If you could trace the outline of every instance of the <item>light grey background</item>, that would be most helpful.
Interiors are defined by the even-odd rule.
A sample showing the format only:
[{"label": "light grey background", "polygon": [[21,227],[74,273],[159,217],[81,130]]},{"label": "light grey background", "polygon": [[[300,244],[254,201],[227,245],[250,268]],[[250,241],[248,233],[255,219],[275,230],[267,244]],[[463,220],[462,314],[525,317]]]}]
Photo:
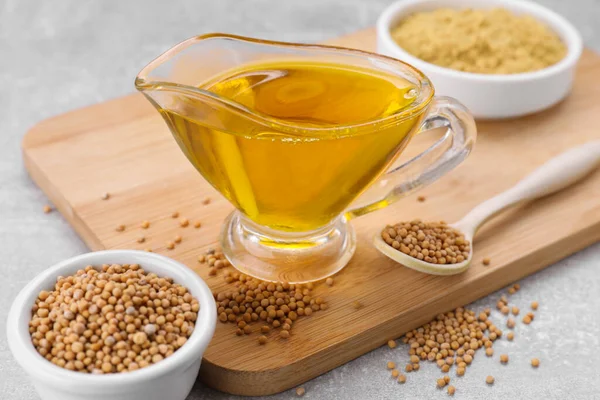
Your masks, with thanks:
[{"label": "light grey background", "polygon": [[[52,1],[0,0],[0,261],[0,400],[38,399],[24,371],[16,364],[7,347],[5,325],[9,305],[21,287],[46,267],[60,260],[86,251],[86,247],[58,213],[42,214],[42,206],[48,201],[29,179],[22,165],[19,144],[24,133],[38,121],[71,110],[130,93],[134,76],[147,62],[172,45],[195,34],[219,31],[279,40],[316,42],[373,25],[378,15],[391,0],[267,0],[126,1],[58,0]],[[521,291],[513,298],[523,311],[532,300],[540,300],[539,316],[529,328],[517,327],[515,343],[502,341],[496,345],[496,355],[492,361],[481,354],[463,379],[452,378],[457,389],[456,398],[471,399],[587,399],[600,398],[600,381],[597,377],[597,353],[600,347],[600,248],[597,244],[523,281]],[[389,360],[404,364],[408,357],[404,345],[395,350],[381,348],[305,384],[307,399],[412,399],[445,398],[446,394],[435,389],[435,379],[442,376],[434,365],[426,365],[417,373],[409,374],[407,383],[402,386],[392,380],[385,366]],[[563,14],[578,26],[588,47],[600,50],[600,0],[543,0],[544,4]],[[235,399],[197,385],[189,399]],[[498,298],[497,293],[478,302],[475,307],[493,306]],[[511,356],[509,366],[500,365],[497,358],[502,351]],[[541,359],[541,367],[535,371],[528,365],[533,356]],[[496,384],[489,388],[483,381],[488,374],[495,375]],[[295,397],[292,390],[271,398],[283,399]]]}]

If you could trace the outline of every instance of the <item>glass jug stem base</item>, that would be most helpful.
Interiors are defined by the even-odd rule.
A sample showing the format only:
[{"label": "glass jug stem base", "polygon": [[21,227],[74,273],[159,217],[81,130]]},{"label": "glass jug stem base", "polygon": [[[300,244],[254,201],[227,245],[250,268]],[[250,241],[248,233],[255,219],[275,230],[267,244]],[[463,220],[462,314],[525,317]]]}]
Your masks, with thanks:
[{"label": "glass jug stem base", "polygon": [[304,283],[322,280],[340,271],[350,260],[356,248],[356,237],[353,228],[344,218],[340,217],[327,226],[318,230],[299,234],[276,231],[256,224],[246,218],[235,210],[225,221],[220,239],[224,254],[234,267],[242,273],[266,281],[296,283]]}]

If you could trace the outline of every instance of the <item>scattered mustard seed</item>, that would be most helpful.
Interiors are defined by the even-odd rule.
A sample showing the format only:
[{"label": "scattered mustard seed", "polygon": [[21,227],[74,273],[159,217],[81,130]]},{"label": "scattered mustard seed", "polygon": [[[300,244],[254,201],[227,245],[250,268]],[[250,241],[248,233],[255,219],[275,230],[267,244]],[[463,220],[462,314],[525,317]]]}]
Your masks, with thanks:
[{"label": "scattered mustard seed", "polygon": [[267,340],[267,337],[263,335],[261,335],[260,337],[259,335],[258,342],[261,346],[262,345],[266,344]]},{"label": "scattered mustard seed", "polygon": [[170,241],[168,243],[167,241],[166,248],[170,250],[171,250],[175,248],[175,246],[174,242]]},{"label": "scattered mustard seed", "polygon": [[533,310],[537,310],[539,306],[539,303],[537,301],[533,301],[531,304],[531,309]]},{"label": "scattered mustard seed", "polygon": [[180,226],[183,227],[187,227],[189,224],[189,220],[186,218],[182,218],[180,221]]},{"label": "scattered mustard seed", "polygon": [[305,392],[305,389],[302,387],[298,387],[296,390],[296,395],[300,397],[304,396]]},{"label": "scattered mustard seed", "polygon": [[144,243],[146,239],[145,238],[144,236],[140,236],[142,237],[138,237],[137,242],[140,243]]},{"label": "scattered mustard seed", "polygon": [[142,222],[141,227],[144,229],[148,229],[150,226],[150,222],[146,220]]},{"label": "scattered mustard seed", "polygon": [[442,388],[446,386],[447,384],[444,378],[439,378],[436,383],[438,388]]},{"label": "scattered mustard seed", "polygon": [[122,225],[119,225],[114,229],[118,232],[123,232],[125,229],[126,228],[125,225],[121,224]]},{"label": "scattered mustard seed", "polygon": [[393,369],[391,373],[392,377],[397,378],[399,375],[399,371],[397,369]]},{"label": "scattered mustard seed", "polygon": [[410,222],[399,223],[393,226],[388,226],[382,230],[381,235],[382,239],[390,246],[412,257],[434,264],[453,264],[462,262],[469,257],[470,248],[470,244],[461,232],[449,226],[445,222],[433,223],[425,223],[420,220],[414,220]]},{"label": "scattered mustard seed", "polygon": [[516,316],[517,315],[518,315],[520,310],[519,309],[518,307],[514,306],[513,305],[511,312],[512,310],[512,314]]},{"label": "scattered mustard seed", "polygon": [[389,340],[388,343],[387,342],[389,348],[393,349],[397,347],[397,345],[396,341],[392,340]]},{"label": "scattered mustard seed", "polygon": [[43,210],[44,213],[48,214],[49,213],[53,211],[52,207],[48,205],[44,205]]},{"label": "scattered mustard seed", "polygon": [[198,227],[199,229],[202,225],[200,221],[196,221],[194,224],[194,228],[198,229]]},{"label": "scattered mustard seed", "polygon": [[110,193],[106,192],[102,194],[101,199],[104,200],[108,200],[110,197]]},{"label": "scattered mustard seed", "polygon": [[522,322],[527,325],[528,325],[532,322],[531,318],[527,315],[523,317]]},{"label": "scattered mustard seed", "polygon": [[174,242],[178,244],[182,242],[182,237],[179,235],[177,235],[176,237],[175,235]]},{"label": "scattered mustard seed", "polygon": [[503,306],[501,310],[501,313],[505,315],[508,315],[510,311],[509,307],[507,306]]},{"label": "scattered mustard seed", "polygon": [[507,340],[512,341],[514,338],[514,334],[513,332],[509,332],[507,335]]},{"label": "scattered mustard seed", "polygon": [[405,383],[407,378],[406,377],[404,374],[400,374],[397,379],[398,383],[404,384]]},{"label": "scattered mustard seed", "polygon": [[405,372],[412,372],[413,370],[413,365],[411,364],[406,364],[405,368]]},{"label": "scattered mustard seed", "polygon": [[417,199],[420,202],[424,202],[426,199],[426,197],[421,195],[422,196],[418,196]]},{"label": "scattered mustard seed", "polygon": [[512,287],[508,289],[508,293],[511,295],[512,295],[516,293],[516,289],[515,291],[514,287]]},{"label": "scattered mustard seed", "polygon": [[389,361],[387,363],[387,368],[391,370],[395,368],[396,366],[395,362]]},{"label": "scattered mustard seed", "polygon": [[173,218],[178,218],[180,214],[178,214],[180,213],[176,211],[172,213],[171,216]]},{"label": "scattered mustard seed", "polygon": [[154,251],[150,248],[146,248],[145,251],[148,252],[152,252]]},{"label": "scattered mustard seed", "polygon": [[456,390],[456,388],[454,386],[450,385],[449,387],[448,385],[447,391],[448,395],[453,396],[455,394]]},{"label": "scattered mustard seed", "polygon": [[353,308],[357,310],[363,307],[362,303],[359,301],[354,301],[352,304]]},{"label": "scattered mustard seed", "polygon": [[326,279],[325,283],[329,286],[333,286],[334,282],[333,278],[331,277],[330,277]]},{"label": "scattered mustard seed", "polygon": [[506,364],[508,363],[509,359],[508,355],[506,354],[502,354],[500,357],[500,359],[501,363]]},{"label": "scattered mustard seed", "polygon": [[539,359],[537,358],[533,358],[531,361],[531,365],[535,368],[539,367],[540,363]]},{"label": "scattered mustard seed", "polygon": [[444,380],[447,385],[450,381],[450,377],[447,375],[443,377]]},{"label": "scattered mustard seed", "polygon": [[493,356],[494,352],[493,348],[489,347],[490,348],[486,348],[485,352],[488,357],[489,357]]},{"label": "scattered mustard seed", "polygon": [[486,382],[489,386],[490,385],[494,384],[495,380],[493,376],[492,377],[491,375],[486,377]]},{"label": "scattered mustard seed", "polygon": [[206,205],[210,204],[211,200],[209,197],[205,197],[202,201],[202,204]]},{"label": "scattered mustard seed", "polygon": [[519,283],[515,283],[513,287],[516,291],[520,290],[520,285]]},{"label": "scattered mustard seed", "polygon": [[515,327],[515,323],[514,319],[513,319],[509,317],[507,321],[507,326],[508,328],[513,329]]},{"label": "scattered mustard seed", "polygon": [[482,263],[484,264],[482,265],[489,266],[491,263],[491,259],[489,258],[483,258]]}]

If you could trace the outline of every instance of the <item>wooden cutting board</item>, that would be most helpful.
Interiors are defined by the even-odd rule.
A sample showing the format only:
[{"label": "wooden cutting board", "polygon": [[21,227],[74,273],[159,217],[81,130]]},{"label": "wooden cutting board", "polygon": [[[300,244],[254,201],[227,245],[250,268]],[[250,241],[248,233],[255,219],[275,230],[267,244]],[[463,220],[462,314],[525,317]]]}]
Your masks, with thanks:
[{"label": "wooden cutting board", "polygon": [[[298,321],[288,341],[274,338],[264,346],[257,345],[257,334],[236,338],[232,324],[219,324],[214,339],[205,354],[200,377],[210,385],[225,392],[247,395],[264,395],[279,392],[322,374],[379,346],[428,320],[436,314],[479,298],[600,240],[600,171],[568,190],[503,214],[492,221],[478,234],[475,243],[474,263],[468,271],[458,276],[443,277],[424,275],[396,264],[377,252],[371,244],[371,237],[387,223],[419,217],[426,220],[456,220],[478,203],[508,188],[540,164],[571,146],[600,138],[597,120],[600,113],[600,57],[586,50],[581,61],[572,95],[564,103],[537,115],[509,121],[479,123],[479,137],[475,150],[467,161],[451,173],[420,192],[428,199],[421,203],[410,197],[385,210],[354,220],[359,242],[353,261],[336,277],[334,287],[319,286],[316,290],[330,305],[329,309]],[[79,110],[44,121],[30,130],[23,142],[24,162],[33,179],[45,192],[92,250],[123,248],[143,249],[148,248],[179,260],[195,270],[215,290],[226,287],[222,276],[209,277],[207,268],[195,260],[209,248],[217,246],[216,239],[223,220],[233,208],[198,175],[179,150],[159,115],[140,94],[132,95]],[[375,39],[374,30],[366,30],[329,42],[338,45],[374,51]],[[202,221],[202,228],[182,228],[170,215],[175,211],[192,221]],[[184,241],[172,251],[164,246],[179,233]],[[491,257],[491,265],[485,268],[480,261],[484,257]],[[138,226],[145,219],[152,223],[146,231]],[[357,311],[351,304],[357,299],[365,306]],[[124,233],[114,231],[119,223],[128,226]],[[137,237],[146,236],[146,243],[137,244]],[[210,205],[201,204],[204,197],[212,198]],[[110,192],[110,200],[100,199],[104,192]]]}]

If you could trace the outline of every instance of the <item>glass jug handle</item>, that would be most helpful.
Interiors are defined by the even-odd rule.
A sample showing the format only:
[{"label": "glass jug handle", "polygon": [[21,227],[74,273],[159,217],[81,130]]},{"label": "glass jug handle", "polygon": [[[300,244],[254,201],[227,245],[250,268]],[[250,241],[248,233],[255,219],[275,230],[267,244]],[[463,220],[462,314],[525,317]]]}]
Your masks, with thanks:
[{"label": "glass jug handle", "polygon": [[440,96],[434,98],[426,116],[419,130],[424,131],[440,128],[446,128],[446,134],[426,150],[405,163],[387,172],[353,203],[352,208],[344,214],[348,220],[385,207],[393,203],[399,199],[434,181],[451,170],[463,161],[471,151],[476,139],[476,128],[475,121],[466,107],[453,98]]}]

